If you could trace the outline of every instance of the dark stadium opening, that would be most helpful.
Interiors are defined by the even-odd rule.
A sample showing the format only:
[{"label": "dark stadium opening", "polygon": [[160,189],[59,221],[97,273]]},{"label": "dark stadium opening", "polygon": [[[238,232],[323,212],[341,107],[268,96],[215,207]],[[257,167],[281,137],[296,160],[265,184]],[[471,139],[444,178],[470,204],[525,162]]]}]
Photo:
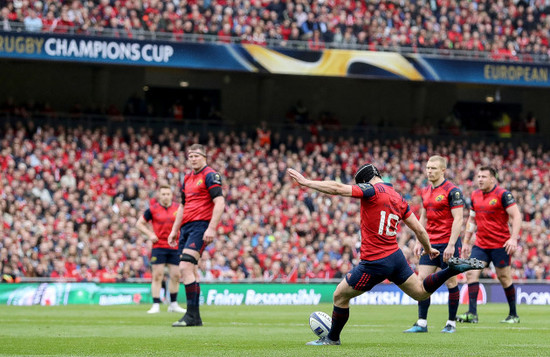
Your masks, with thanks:
[{"label": "dark stadium opening", "polygon": [[490,132],[495,130],[496,123],[502,119],[503,115],[507,115],[510,119],[512,128],[515,131],[521,130],[517,127],[521,125],[521,115],[523,107],[522,104],[516,103],[499,103],[459,101],[455,105],[451,115],[457,118],[467,130],[484,131]]},{"label": "dark stadium opening", "polygon": [[172,117],[177,120],[192,119],[221,119],[221,94],[220,90],[210,89],[184,88],[150,87],[145,93],[145,100],[149,113],[159,117]]}]

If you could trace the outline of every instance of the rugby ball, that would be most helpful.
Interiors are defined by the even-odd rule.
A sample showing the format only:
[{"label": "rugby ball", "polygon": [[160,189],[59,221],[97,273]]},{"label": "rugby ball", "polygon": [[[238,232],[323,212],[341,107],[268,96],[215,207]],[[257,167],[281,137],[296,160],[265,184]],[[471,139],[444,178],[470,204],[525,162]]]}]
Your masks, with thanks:
[{"label": "rugby ball", "polygon": [[332,320],[330,316],[323,312],[318,311],[310,314],[309,320],[309,324],[312,331],[319,337],[326,337],[330,330],[332,324]]}]

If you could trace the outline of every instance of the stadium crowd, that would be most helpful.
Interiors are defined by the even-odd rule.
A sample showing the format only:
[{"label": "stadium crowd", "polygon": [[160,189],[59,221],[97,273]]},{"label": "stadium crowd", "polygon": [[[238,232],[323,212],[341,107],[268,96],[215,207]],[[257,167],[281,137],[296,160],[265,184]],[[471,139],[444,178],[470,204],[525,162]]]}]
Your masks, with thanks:
[{"label": "stadium crowd", "polygon": [[308,41],[310,49],[322,49],[328,44],[340,47],[356,45],[375,50],[379,48],[392,49],[402,47],[488,51],[496,59],[515,59],[520,54],[548,55],[550,34],[550,5],[545,0],[502,0],[498,1],[480,0],[463,1],[455,0],[380,0],[376,1],[354,0],[167,0],[74,0],[70,1],[50,0],[0,0],[0,29],[10,30],[22,25],[27,31],[40,32],[95,34],[110,31],[116,36],[138,38],[146,33],[168,33],[177,41],[188,35],[212,36],[223,42],[237,42],[264,45],[270,40],[284,46],[291,41]]},{"label": "stadium crowd", "polygon": [[[358,261],[359,231],[359,202],[355,199],[312,193],[292,183],[286,173],[288,166],[304,172],[310,177],[350,182],[357,167],[365,162],[372,162],[383,171],[384,180],[392,182],[410,203],[412,210],[418,214],[421,203],[419,190],[427,184],[424,169],[427,158],[435,152],[449,158],[448,178],[460,187],[467,199],[476,187],[474,179],[476,170],[482,163],[499,167],[501,185],[512,192],[524,216],[519,247],[513,258],[514,279],[550,279],[550,154],[545,148],[467,141],[434,142],[430,139],[368,140],[363,137],[281,137],[277,131],[262,140],[246,133],[210,132],[207,139],[209,164],[223,175],[223,188],[227,204],[215,242],[207,247],[198,266],[202,281],[237,281],[242,280],[299,282],[342,277]],[[145,127],[108,132],[106,128],[88,129],[73,127],[38,125],[31,120],[13,125],[7,124],[0,129],[0,271],[4,277],[47,277],[84,281],[111,282],[150,277],[150,243],[134,226],[153,198],[158,180],[167,180],[178,196],[182,175],[190,170],[186,167],[185,147],[199,141],[199,134],[166,128],[158,134]],[[414,240],[411,231],[402,226],[397,237],[411,265],[415,267],[417,260],[411,253]],[[495,278],[494,272],[488,267],[484,272],[484,277]]]}]

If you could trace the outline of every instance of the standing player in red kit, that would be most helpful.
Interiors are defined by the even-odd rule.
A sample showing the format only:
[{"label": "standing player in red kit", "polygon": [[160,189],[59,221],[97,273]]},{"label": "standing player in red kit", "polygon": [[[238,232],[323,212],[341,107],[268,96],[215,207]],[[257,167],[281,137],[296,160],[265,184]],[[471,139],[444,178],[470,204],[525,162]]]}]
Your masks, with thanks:
[{"label": "standing player in red kit", "polygon": [[[169,267],[169,274],[170,278],[168,287],[169,289],[171,302],[168,308],[168,312],[172,312],[185,313],[186,310],[180,307],[177,302],[177,297],[179,289],[180,272],[179,269],[179,257],[177,249],[171,247],[168,243],[168,238],[175,220],[178,204],[172,201],[173,195],[171,188],[168,184],[160,184],[158,192],[158,200],[152,203],[151,205],[137,221],[136,227],[150,239],[153,244],[151,260],[152,270],[152,281],[151,288],[153,299],[153,306],[147,312],[151,314],[160,312],[160,294],[165,265]],[[147,222],[151,222],[153,230],[149,229]]]},{"label": "standing player in red kit", "polygon": [[[430,185],[422,189],[422,199],[423,207],[420,213],[420,221],[426,229],[433,247],[441,253],[437,258],[431,259],[426,255],[420,257],[418,271],[418,277],[422,279],[440,269],[447,268],[446,262],[452,257],[460,257],[461,242],[459,236],[462,229],[464,199],[461,190],[445,178],[445,171],[448,166],[445,158],[437,155],[430,157],[426,165],[426,173]],[[460,294],[457,280],[454,275],[446,282],[449,292],[448,306],[449,314],[446,325],[441,332],[446,333],[454,333],[456,329],[456,316],[458,308]],[[427,317],[430,304],[430,298],[418,302],[418,320],[413,326],[403,332],[412,333],[428,332]],[[421,256],[422,246],[418,242],[414,248],[414,252],[417,256]]]},{"label": "standing player in red kit", "polygon": [[[521,213],[511,193],[498,185],[497,172],[493,167],[484,166],[479,169],[477,179],[478,189],[471,194],[471,208],[463,244],[462,255],[468,257],[476,258],[482,261],[486,267],[492,262],[496,270],[497,276],[504,290],[509,306],[509,315],[501,323],[520,323],[516,308],[516,291],[513,283],[510,265],[511,257],[516,250],[522,221]],[[477,297],[479,290],[480,271],[467,274],[469,301],[469,311],[457,317],[459,322],[478,323],[477,309]],[[472,248],[471,238],[473,234],[477,228],[475,244]],[[511,233],[508,223],[510,219],[512,222]]]},{"label": "standing player in red kit", "polygon": [[369,163],[359,168],[355,175],[355,185],[348,185],[333,181],[310,181],[293,169],[288,169],[288,173],[299,185],[311,188],[324,193],[361,199],[361,245],[360,252],[361,262],[347,274],[337,287],[335,293],[331,328],[328,336],[307,343],[307,345],[340,345],[340,334],[349,317],[349,304],[351,299],[362,294],[388,278],[408,295],[419,301],[427,298],[451,277],[468,270],[482,268],[483,264],[475,259],[450,258],[448,262],[449,267],[428,276],[422,282],[412,271],[397,243],[397,227],[401,219],[414,232],[424,249],[424,254],[428,254],[434,260],[441,252],[431,247],[428,234],[410,209],[408,204],[399,193],[394,190],[392,185],[383,182],[377,168]]},{"label": "standing player in red kit", "polygon": [[[205,247],[213,241],[225,204],[225,200],[222,193],[220,174],[207,165],[205,147],[199,144],[192,144],[187,151],[187,157],[194,172],[185,176],[182,189],[181,203],[178,208],[176,218],[168,239],[169,244],[174,246],[178,243],[178,250],[180,254],[180,266],[185,286],[187,301],[187,311],[183,317],[172,325],[173,327],[202,326],[202,321],[199,310],[200,286],[195,273],[195,268]],[[179,233],[179,242],[176,244],[176,238]]]}]

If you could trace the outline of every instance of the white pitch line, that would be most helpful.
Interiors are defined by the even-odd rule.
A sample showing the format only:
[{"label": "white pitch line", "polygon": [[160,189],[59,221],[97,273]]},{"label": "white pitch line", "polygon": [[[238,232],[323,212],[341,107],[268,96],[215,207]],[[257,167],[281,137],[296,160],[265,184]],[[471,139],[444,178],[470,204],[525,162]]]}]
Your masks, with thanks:
[{"label": "white pitch line", "polygon": [[[244,326],[305,326],[309,325],[305,323],[301,324],[296,324],[274,323],[263,323],[241,322],[232,322],[229,324],[233,325]],[[345,326],[350,327],[384,327],[388,325],[382,325],[360,324],[348,324]]]},{"label": "white pitch line", "polygon": [[[505,326],[507,325],[496,327],[498,326],[483,326],[475,325],[477,326],[472,326],[472,329],[477,329],[498,330],[538,330],[536,331],[543,330],[550,330],[550,328],[538,327],[534,328],[528,327],[515,327]],[[460,326],[462,325],[458,325],[456,326]]]}]

